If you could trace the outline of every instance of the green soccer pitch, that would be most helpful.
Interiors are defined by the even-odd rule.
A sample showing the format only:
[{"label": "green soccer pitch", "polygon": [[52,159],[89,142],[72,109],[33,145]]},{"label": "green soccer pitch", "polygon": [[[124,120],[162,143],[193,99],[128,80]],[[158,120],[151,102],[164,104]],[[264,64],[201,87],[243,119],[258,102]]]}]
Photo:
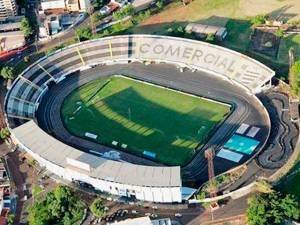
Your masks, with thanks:
[{"label": "green soccer pitch", "polygon": [[[131,153],[138,156],[151,157],[156,161],[169,165],[178,165],[182,166],[188,163],[192,159],[196,152],[196,147],[204,144],[215,129],[217,124],[224,120],[230,111],[230,105],[225,104],[176,91],[148,83],[121,76],[111,76],[104,78],[98,79],[84,85],[73,91],[64,101],[61,109],[61,113],[65,127],[68,131],[74,135],[106,145],[111,146],[115,146],[123,151]],[[86,133],[97,135],[96,139],[86,136]],[[145,156],[145,151],[152,154]]]}]

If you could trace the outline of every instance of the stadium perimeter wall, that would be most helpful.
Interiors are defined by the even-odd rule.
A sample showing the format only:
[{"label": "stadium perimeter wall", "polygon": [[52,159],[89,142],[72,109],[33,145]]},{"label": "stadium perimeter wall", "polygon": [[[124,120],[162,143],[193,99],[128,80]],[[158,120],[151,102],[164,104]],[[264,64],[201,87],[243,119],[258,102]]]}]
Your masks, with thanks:
[{"label": "stadium perimeter wall", "polygon": [[[274,74],[274,72],[262,64],[250,58],[239,53],[203,42],[177,38],[151,35],[127,35],[104,38],[76,44],[57,51],[41,59],[24,71],[15,81],[11,89],[6,96],[6,114],[7,118],[18,118],[30,120],[34,118],[33,104],[37,110],[40,98],[47,90],[47,84],[51,81],[59,82],[69,74],[78,70],[88,69],[95,65],[122,63],[128,63],[136,61],[143,62],[158,63],[163,62],[173,64],[181,68],[186,67],[193,70],[201,70],[228,80],[242,87],[249,93],[254,94],[263,90],[265,85],[269,83]],[[41,165],[46,167],[50,171],[67,180],[79,180],[91,184],[99,190],[122,196],[125,195],[135,194],[136,198],[140,200],[159,202],[181,202],[181,186],[173,187],[166,185],[165,187],[145,186],[142,184],[134,186],[121,183],[112,182],[108,174],[106,178],[101,181],[77,168],[68,166],[61,166],[50,160],[45,156],[38,154],[38,149],[27,146],[20,138],[15,135],[15,129],[11,129],[12,136],[15,142],[23,149],[31,154]],[[38,73],[45,81],[40,85],[41,78],[31,78],[31,76]],[[34,98],[26,98],[32,91]],[[72,54],[72,57],[68,57],[64,60],[67,54]],[[60,59],[60,63],[53,63],[53,62]],[[174,197],[168,197],[172,192]],[[25,113],[23,112],[30,109],[30,112]],[[32,103],[29,108],[28,102]],[[48,76],[48,80],[43,78]],[[14,97],[18,94],[18,99]]]},{"label": "stadium perimeter wall", "polygon": [[[48,135],[31,120],[28,122],[14,129],[11,136],[14,143],[27,152],[43,167],[60,177],[69,181],[80,181],[92,185],[95,189],[115,195],[129,197],[133,197],[139,200],[152,202],[167,203],[178,202],[182,202],[181,189],[180,167],[159,167],[143,166],[120,162],[113,161],[89,154],[68,146]],[[30,133],[34,134],[32,137]]]}]

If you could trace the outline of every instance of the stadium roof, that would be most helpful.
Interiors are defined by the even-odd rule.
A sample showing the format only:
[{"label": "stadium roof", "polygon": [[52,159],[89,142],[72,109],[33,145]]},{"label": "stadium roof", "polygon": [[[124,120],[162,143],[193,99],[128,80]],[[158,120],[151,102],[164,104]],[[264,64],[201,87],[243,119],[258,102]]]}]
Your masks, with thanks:
[{"label": "stadium roof", "polygon": [[132,185],[155,187],[180,187],[181,185],[180,167],[157,167],[137,165],[105,159],[76,149],[65,144],[56,139],[45,132],[32,120],[31,120],[18,127],[13,129],[13,134],[22,145],[41,157],[53,163],[62,167],[70,167],[70,163],[66,161],[74,161],[84,165],[89,165],[90,169],[89,172],[85,171],[92,177],[108,181]]},{"label": "stadium roof", "polygon": [[152,225],[152,223],[149,217],[139,217],[141,218],[127,219],[123,221],[113,223],[109,223],[109,224],[114,225]]}]

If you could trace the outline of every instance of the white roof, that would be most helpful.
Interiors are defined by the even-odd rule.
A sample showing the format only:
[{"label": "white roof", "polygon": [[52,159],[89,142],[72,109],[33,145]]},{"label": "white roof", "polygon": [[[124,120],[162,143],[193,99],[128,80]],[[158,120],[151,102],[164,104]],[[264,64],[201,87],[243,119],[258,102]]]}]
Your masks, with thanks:
[{"label": "white roof", "polygon": [[13,130],[13,134],[18,141],[24,146],[41,157],[53,163],[62,167],[70,167],[70,165],[67,161],[67,158],[78,162],[79,165],[85,164],[91,169],[84,172],[88,173],[92,177],[113,182],[138,186],[159,187],[181,187],[180,167],[166,167],[144,166],[123,162],[119,162],[102,158],[76,149],[65,144],[54,138],[40,128],[38,126],[35,122],[31,120]]},{"label": "white roof", "polygon": [[152,223],[149,217],[139,217],[141,218],[128,219],[123,221],[111,223],[107,223],[110,225],[152,225]]}]

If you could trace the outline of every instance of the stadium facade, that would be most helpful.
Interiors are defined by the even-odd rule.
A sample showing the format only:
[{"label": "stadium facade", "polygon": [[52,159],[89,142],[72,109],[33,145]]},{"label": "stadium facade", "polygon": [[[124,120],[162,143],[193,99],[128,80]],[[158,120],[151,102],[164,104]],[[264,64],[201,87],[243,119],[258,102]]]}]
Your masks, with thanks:
[{"label": "stadium facade", "polygon": [[[69,146],[51,136],[40,128],[36,120],[36,110],[44,105],[39,105],[43,96],[48,90],[50,82],[59,83],[69,75],[77,71],[84,71],[98,65],[126,64],[134,62],[139,62],[147,64],[158,63],[165,63],[174,65],[182,70],[187,68],[192,71],[203,71],[215,77],[243,88],[250,97],[270,87],[274,71],[262,64],[240,53],[217,46],[202,42],[170,37],[147,35],[128,35],[126,36],[117,36],[99,39],[76,44],[57,51],[40,59],[17,77],[6,97],[5,110],[7,121],[14,141],[22,149],[26,151],[45,168],[60,177],[69,181],[80,181],[88,183],[98,190],[121,196],[133,197],[140,200],[166,203],[182,201],[182,183],[180,167],[150,166],[138,165],[122,161],[116,161],[99,157]],[[249,125],[240,125],[237,134],[249,128],[248,134],[255,136],[260,129]],[[221,149],[220,157],[227,157],[230,153],[238,162],[241,155],[225,149]]]}]

